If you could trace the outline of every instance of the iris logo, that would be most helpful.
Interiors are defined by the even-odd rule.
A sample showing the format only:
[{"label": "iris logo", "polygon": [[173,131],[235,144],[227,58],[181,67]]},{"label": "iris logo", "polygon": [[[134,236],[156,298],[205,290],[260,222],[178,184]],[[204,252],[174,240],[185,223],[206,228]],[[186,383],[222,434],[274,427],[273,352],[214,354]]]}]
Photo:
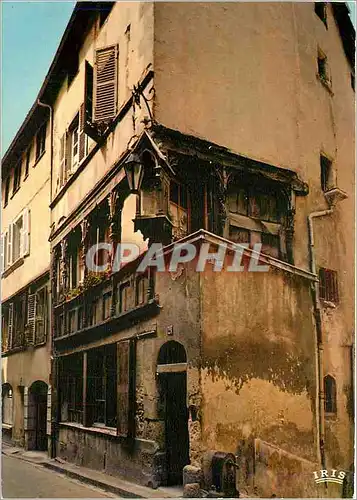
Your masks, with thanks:
[{"label": "iris logo", "polygon": [[331,469],[330,471],[326,470],[315,471],[313,472],[315,483],[319,484],[320,483],[336,483],[342,485],[344,479],[346,475],[346,472],[342,471],[343,470],[339,471],[335,469]]}]

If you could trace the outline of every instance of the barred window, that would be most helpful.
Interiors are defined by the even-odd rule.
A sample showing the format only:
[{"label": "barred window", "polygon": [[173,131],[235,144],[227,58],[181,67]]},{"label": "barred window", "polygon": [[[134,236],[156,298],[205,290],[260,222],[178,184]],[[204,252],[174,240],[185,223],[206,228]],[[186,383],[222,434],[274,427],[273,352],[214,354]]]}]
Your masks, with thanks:
[{"label": "barred window", "polygon": [[339,301],[339,299],[337,273],[336,271],[324,268],[320,268],[319,273],[319,290],[320,298],[327,301],[337,304]]},{"label": "barred window", "polygon": [[328,375],[324,377],[324,384],[325,406],[325,412],[328,413],[336,413],[337,409],[336,400],[336,382],[334,378],[330,375]]}]

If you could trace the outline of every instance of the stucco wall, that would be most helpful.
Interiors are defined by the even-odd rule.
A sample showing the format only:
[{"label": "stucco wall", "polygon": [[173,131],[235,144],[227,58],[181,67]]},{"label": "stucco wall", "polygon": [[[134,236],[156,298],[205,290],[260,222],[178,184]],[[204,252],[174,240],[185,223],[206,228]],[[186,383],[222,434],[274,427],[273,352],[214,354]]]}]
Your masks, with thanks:
[{"label": "stucco wall", "polygon": [[[119,44],[118,111],[130,97],[134,86],[138,83],[148,69],[152,69],[153,59],[152,53],[153,43],[153,7],[151,3],[128,2],[117,2],[114,6],[106,21],[100,30],[97,25],[93,26],[79,52],[79,71],[68,89],[67,81],[64,81],[54,107],[54,172],[53,197],[58,193],[57,180],[59,173],[60,161],[59,156],[60,138],[71,123],[84,99],[85,60],[93,66],[95,53],[95,49],[115,44]],[[111,134],[104,145],[95,155],[76,180],[67,190],[62,198],[54,207],[52,211],[52,220],[57,226],[61,217],[69,215],[77,206],[82,199],[95,185],[115,164],[133,141],[138,137],[144,126],[142,122],[143,118],[149,114],[143,101],[140,109],[136,105],[135,112],[131,109]],[[89,140],[89,152],[95,145],[93,140]],[[146,94],[149,99],[150,84],[146,90]]]},{"label": "stucco wall", "polygon": [[[314,221],[316,264],[337,271],[340,297],[339,304],[333,309],[323,309],[323,331],[325,348],[324,371],[336,377],[339,410],[334,421],[327,422],[326,451],[328,463],[348,467],[352,461],[353,423],[348,401],[351,384],[351,364],[347,354],[354,339],[354,283],[355,145],[354,131],[355,113],[355,94],[351,86],[351,68],[345,55],[331,5],[327,4],[327,29],[314,11],[314,3],[178,3],[160,2],[155,4],[155,36],[154,55],[155,77],[155,118],[166,126],[215,142],[243,155],[296,171],[309,188],[309,196],[296,198],[294,260],[298,267],[309,269],[309,255],[307,217],[311,212],[328,208],[320,183],[320,152],[333,159],[333,183],[346,192],[349,198],[336,206],[334,214]],[[326,54],[332,81],[331,93],[317,77],[317,52],[319,47]]]},{"label": "stucco wall", "polygon": [[203,408],[203,440],[205,448],[236,453],[242,440],[258,437],[299,456],[314,461],[317,455],[315,410],[316,389],[315,384],[315,337],[312,316],[309,281],[272,268],[266,273],[203,273],[202,278],[202,340],[203,348],[202,391],[204,395]]},{"label": "stucco wall", "polygon": [[[35,162],[35,148],[32,146],[29,174],[25,180],[24,175],[25,171],[24,164],[22,166],[22,173],[19,191],[15,195],[9,199],[8,205],[2,211],[2,215],[1,228],[2,232],[7,229],[10,223],[27,207],[30,211],[30,254],[24,258],[24,263],[19,267],[13,271],[6,277],[2,279],[1,294],[2,301],[4,301],[10,296],[29,283],[36,277],[42,274],[49,268],[50,256],[50,246],[48,241],[50,230],[50,211],[49,207],[50,199],[50,156],[49,149],[50,147],[49,126],[47,126],[46,147],[46,151],[36,165]],[[11,183],[10,197],[12,192],[12,181]],[[4,181],[3,184],[3,198],[4,196]]]}]

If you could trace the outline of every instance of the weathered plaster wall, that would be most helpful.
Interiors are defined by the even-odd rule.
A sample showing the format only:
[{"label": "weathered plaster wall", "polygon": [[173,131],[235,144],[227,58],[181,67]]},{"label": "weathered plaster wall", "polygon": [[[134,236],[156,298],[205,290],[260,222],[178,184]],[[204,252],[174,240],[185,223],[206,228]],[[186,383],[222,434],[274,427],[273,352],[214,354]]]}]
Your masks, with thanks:
[{"label": "weathered plaster wall", "polygon": [[315,378],[315,336],[312,315],[309,280],[272,268],[268,272],[246,273],[207,272],[202,275],[202,377],[203,406],[202,433],[204,448],[236,453],[244,441],[258,437],[289,452],[312,461],[317,458],[315,406],[316,393]]},{"label": "weathered plaster wall", "polygon": [[[1,299],[4,301],[49,268],[50,256],[49,252],[50,214],[49,204],[50,200],[50,141],[49,126],[47,126],[46,151],[35,166],[35,147],[31,149],[30,165],[28,178],[24,179],[25,169],[23,162],[20,188],[12,198],[12,181],[10,187],[10,198],[7,206],[1,212],[1,232],[5,231],[11,222],[27,207],[30,211],[30,254],[24,258],[23,264],[9,274],[6,278],[2,278]],[[2,185],[3,190],[2,195],[4,200],[4,181]]]},{"label": "weathered plaster wall", "polygon": [[[333,183],[348,194],[348,199],[337,205],[333,215],[314,221],[316,262],[320,266],[337,271],[340,297],[338,307],[323,311],[323,325],[325,351],[324,370],[336,378],[338,397],[338,410],[336,420],[327,422],[326,449],[328,463],[348,467],[352,461],[353,424],[346,395],[351,388],[351,365],[347,353],[354,339],[354,280],[355,152],[354,124],[355,120],[355,94],[351,86],[351,69],[345,55],[331,6],[327,5],[327,28],[315,13],[312,3],[178,3],[160,2],[155,4],[155,118],[166,126],[213,141],[243,155],[296,171],[309,186],[309,196],[296,198],[294,253],[295,265],[309,269],[307,217],[311,212],[328,208],[320,185],[320,152],[333,159]],[[326,55],[332,80],[332,93],[317,78],[317,53],[319,47]]]}]

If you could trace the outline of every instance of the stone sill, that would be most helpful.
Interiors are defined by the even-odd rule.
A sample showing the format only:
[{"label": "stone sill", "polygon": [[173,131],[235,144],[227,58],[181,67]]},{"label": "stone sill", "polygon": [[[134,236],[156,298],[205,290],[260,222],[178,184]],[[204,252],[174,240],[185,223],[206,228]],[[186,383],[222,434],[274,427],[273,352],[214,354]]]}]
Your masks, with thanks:
[{"label": "stone sill", "polygon": [[2,423],[2,429],[11,430],[12,430],[13,426],[14,425],[10,424]]},{"label": "stone sill", "polygon": [[119,437],[115,428],[106,427],[104,426],[94,425],[90,427],[86,427],[83,425],[78,423],[68,422],[60,422],[59,425],[60,427],[64,427],[77,429],[84,432],[88,432],[98,434],[107,435],[105,436]]}]

